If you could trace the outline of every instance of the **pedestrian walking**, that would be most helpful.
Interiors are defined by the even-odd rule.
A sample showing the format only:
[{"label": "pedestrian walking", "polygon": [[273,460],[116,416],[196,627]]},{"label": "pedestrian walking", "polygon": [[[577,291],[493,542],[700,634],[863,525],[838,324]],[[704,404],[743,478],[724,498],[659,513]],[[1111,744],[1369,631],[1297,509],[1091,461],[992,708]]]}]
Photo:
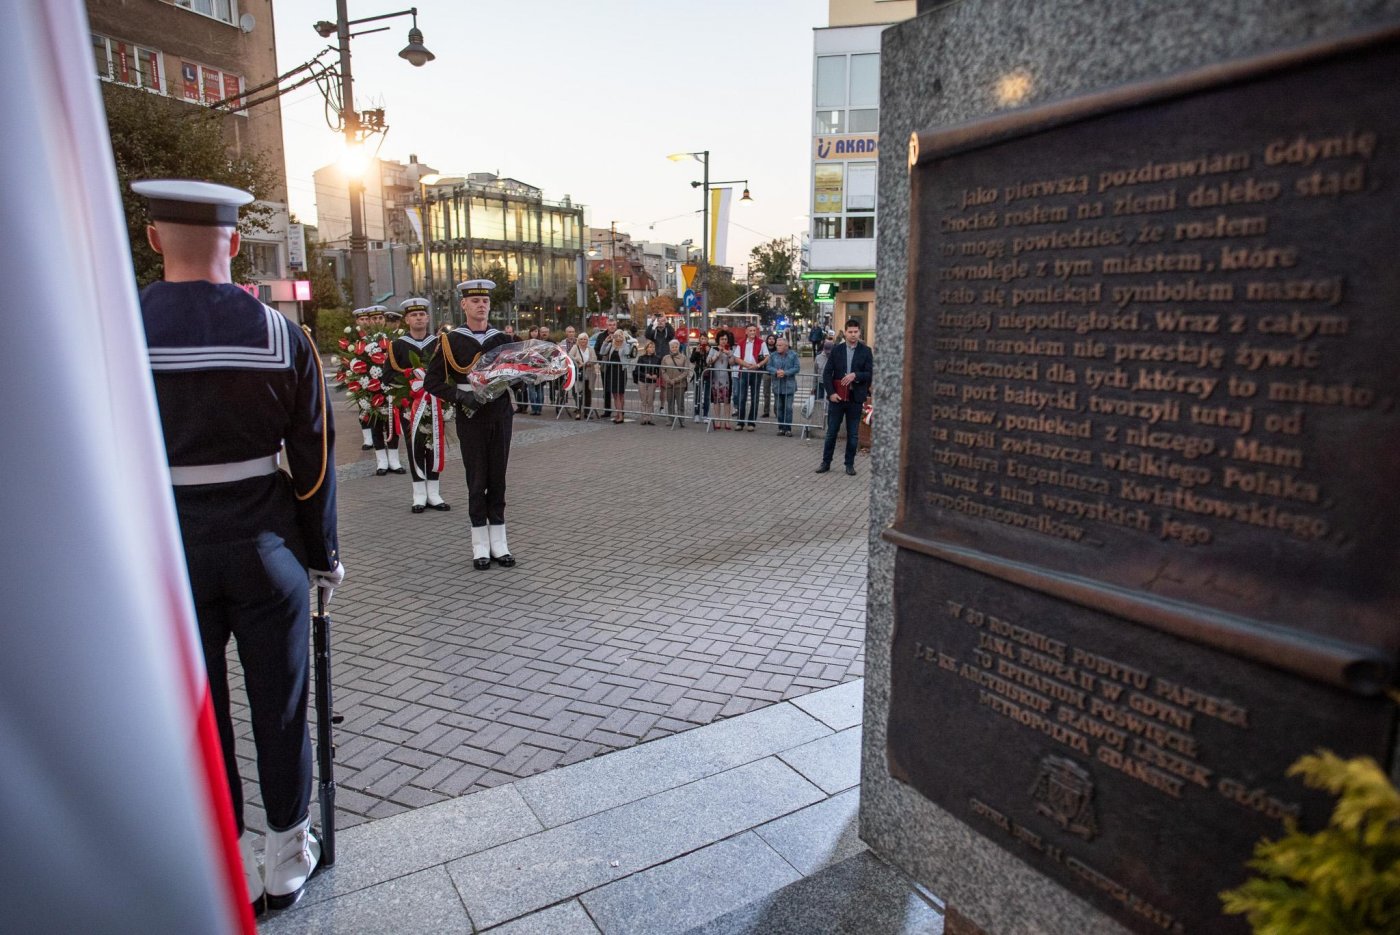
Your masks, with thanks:
[{"label": "pedestrian walking", "polygon": [[845,461],[845,473],[853,477],[856,473],[854,464],[858,443],[858,428],[863,405],[869,393],[873,369],[873,356],[869,347],[860,341],[861,326],[858,320],[852,318],[846,321],[843,343],[830,352],[822,376],[822,389],[829,402],[822,460],[815,473],[824,473],[830,470],[836,439],[844,422],[846,432]]},{"label": "pedestrian walking", "polygon": [[[254,200],[250,193],[226,186],[189,180],[134,181],[131,189],[148,200],[150,246],[164,259],[163,278],[141,292],[142,314],[180,530],[249,894],[256,911],[294,904],[320,860],[321,847],[310,827],[311,749],[306,720],[309,655],[308,579],[328,597],[346,574],[338,554],[333,427],[319,355],[307,334],[232,282],[230,259],[239,253],[238,208]],[[226,647],[231,636],[237,643],[257,754],[259,786],[267,827],[262,871],[255,864],[253,833],[246,827],[227,676]]]},{"label": "pedestrian walking", "polygon": [[793,402],[797,386],[797,377],[801,368],[799,354],[790,347],[786,337],[777,337],[774,350],[767,359],[766,367],[772,383],[778,428],[778,435],[792,437]]},{"label": "pedestrian walking", "polygon": [[671,428],[684,428],[683,410],[685,393],[691,377],[689,362],[682,352],[679,340],[672,338],[669,343],[669,353],[661,359],[660,371],[664,401],[667,415],[671,418]]},{"label": "pedestrian walking", "polygon": [[480,354],[513,342],[506,334],[490,325],[490,295],[496,283],[478,278],[457,285],[465,323],[442,336],[427,367],[424,384],[427,392],[457,407],[455,422],[468,489],[468,506],[473,548],[473,567],[477,570],[490,569],[493,560],[504,568],[517,564],[508,547],[505,514],[506,479],[514,416],[508,392],[483,404],[465,384],[467,373]]}]

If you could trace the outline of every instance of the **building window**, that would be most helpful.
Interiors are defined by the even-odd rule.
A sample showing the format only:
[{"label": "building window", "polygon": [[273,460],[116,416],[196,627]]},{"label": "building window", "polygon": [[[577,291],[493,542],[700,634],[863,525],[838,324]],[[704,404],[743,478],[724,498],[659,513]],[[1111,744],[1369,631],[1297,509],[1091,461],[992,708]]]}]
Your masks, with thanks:
[{"label": "building window", "polygon": [[878,109],[870,108],[868,109],[853,109],[848,112],[849,131],[855,133],[878,132]]},{"label": "building window", "polygon": [[850,61],[850,82],[848,104],[853,107],[877,107],[879,102],[879,53],[852,55]]},{"label": "building window", "polygon": [[159,52],[107,37],[94,34],[92,40],[97,72],[100,78],[129,86],[147,89],[156,93],[165,93],[165,85],[161,68],[162,57]]},{"label": "building window", "polygon": [[243,240],[243,251],[250,261],[254,275],[261,279],[276,279],[281,278],[280,253],[278,244],[273,243]]},{"label": "building window", "polygon": [[875,220],[873,215],[853,215],[846,218],[845,235],[846,239],[869,239],[874,237]]},{"label": "building window", "polygon": [[841,219],[837,217],[819,217],[813,219],[813,239],[839,239],[841,235]]},{"label": "building window", "polygon": [[231,25],[237,21],[235,0],[173,0],[175,5],[212,18]]},{"label": "building window", "polygon": [[847,102],[846,73],[847,56],[843,55],[819,56],[817,60],[817,68],[815,98],[815,107],[844,107]]},{"label": "building window", "polygon": [[817,133],[822,134],[835,134],[844,133],[844,123],[845,111],[839,110],[817,111]]},{"label": "building window", "polygon": [[846,179],[846,200],[845,207],[847,211],[875,211],[876,187],[876,166],[873,162],[866,164],[851,164],[847,166]]},{"label": "building window", "polygon": [[229,110],[240,110],[242,105],[243,79],[239,76],[193,62],[183,60],[180,64],[182,90],[181,95],[186,102],[208,105],[224,100],[232,100]]}]

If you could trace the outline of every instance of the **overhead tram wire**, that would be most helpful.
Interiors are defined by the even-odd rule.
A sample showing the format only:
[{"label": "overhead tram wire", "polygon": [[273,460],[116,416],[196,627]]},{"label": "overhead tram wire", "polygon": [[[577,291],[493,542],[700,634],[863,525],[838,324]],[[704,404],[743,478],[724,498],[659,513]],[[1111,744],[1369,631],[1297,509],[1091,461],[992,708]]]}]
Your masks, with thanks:
[{"label": "overhead tram wire", "polygon": [[303,71],[320,67],[322,75],[329,68],[319,61],[324,56],[337,50],[328,46],[311,59],[285,73],[252,88],[246,88],[239,94],[208,104],[209,109],[216,109],[244,100],[239,109],[245,109],[272,100],[317,78],[319,73],[313,71],[312,75],[286,88],[279,89],[276,94],[250,101],[247,99],[267,89],[278,85]]}]

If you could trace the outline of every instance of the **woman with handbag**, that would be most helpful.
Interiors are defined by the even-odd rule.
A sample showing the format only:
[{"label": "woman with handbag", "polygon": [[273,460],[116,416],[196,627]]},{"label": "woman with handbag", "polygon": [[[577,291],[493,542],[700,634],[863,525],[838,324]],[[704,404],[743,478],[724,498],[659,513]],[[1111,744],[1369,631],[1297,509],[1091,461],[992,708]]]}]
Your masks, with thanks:
[{"label": "woman with handbag", "polygon": [[711,391],[711,399],[715,420],[713,426],[715,430],[732,430],[730,426],[732,370],[735,360],[732,337],[728,331],[721,330],[716,337],[716,345],[710,353],[708,361]]}]

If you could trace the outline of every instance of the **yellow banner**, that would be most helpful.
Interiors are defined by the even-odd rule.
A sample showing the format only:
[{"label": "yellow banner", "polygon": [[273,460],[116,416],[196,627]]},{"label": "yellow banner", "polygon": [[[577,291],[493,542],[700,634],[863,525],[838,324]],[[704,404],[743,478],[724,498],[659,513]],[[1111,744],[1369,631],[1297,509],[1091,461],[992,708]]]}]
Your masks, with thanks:
[{"label": "yellow banner", "polygon": [[814,157],[816,161],[875,160],[878,156],[878,133],[818,136],[814,138]]}]

